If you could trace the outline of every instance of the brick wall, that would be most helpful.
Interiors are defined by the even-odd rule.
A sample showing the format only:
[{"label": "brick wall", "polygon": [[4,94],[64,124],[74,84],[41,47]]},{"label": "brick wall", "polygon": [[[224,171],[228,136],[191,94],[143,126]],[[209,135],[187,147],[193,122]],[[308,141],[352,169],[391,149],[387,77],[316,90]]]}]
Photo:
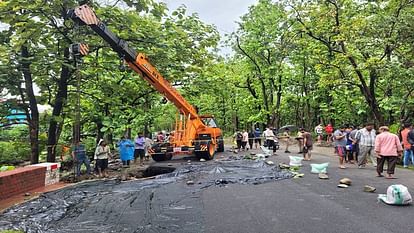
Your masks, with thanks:
[{"label": "brick wall", "polygon": [[0,200],[19,194],[21,194],[34,189],[45,186],[45,179],[46,167],[26,166],[28,167],[18,168],[11,171],[0,172]]}]

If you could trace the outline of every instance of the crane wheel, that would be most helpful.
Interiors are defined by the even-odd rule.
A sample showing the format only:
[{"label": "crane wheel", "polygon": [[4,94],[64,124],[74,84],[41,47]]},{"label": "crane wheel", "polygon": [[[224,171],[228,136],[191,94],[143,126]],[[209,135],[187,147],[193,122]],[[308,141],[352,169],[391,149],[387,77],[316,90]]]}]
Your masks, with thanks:
[{"label": "crane wheel", "polygon": [[205,151],[200,151],[196,152],[196,156],[199,158],[204,158],[202,159],[210,160],[214,158],[215,152],[215,145],[209,141],[206,145],[207,146],[207,150]]},{"label": "crane wheel", "polygon": [[153,160],[158,162],[170,160],[172,159],[172,154],[170,153],[158,153],[156,154],[152,154],[151,156]]}]

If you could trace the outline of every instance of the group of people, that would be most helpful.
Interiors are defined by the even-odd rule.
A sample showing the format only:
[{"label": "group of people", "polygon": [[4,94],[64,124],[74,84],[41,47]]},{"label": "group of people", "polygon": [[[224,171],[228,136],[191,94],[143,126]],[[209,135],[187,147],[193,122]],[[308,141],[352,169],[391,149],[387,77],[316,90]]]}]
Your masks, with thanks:
[{"label": "group of people", "polygon": [[[253,149],[253,145],[254,145],[256,149],[260,146],[261,146],[261,139],[262,133],[260,129],[256,127],[256,129],[249,132],[246,130],[241,131],[237,130],[233,136],[233,138],[236,143],[236,152],[241,151],[246,151],[250,149]],[[248,145],[250,146],[248,148],[247,144]]]},{"label": "group of people", "polygon": [[[291,136],[290,135],[289,128],[286,128],[283,133],[282,136],[278,136],[273,127],[269,126],[263,132],[258,128],[249,132],[246,130],[241,131],[237,131],[233,136],[236,143],[235,152],[244,151],[244,150],[253,149],[253,144],[256,149],[260,146],[262,146],[261,139],[264,138],[264,146],[273,152],[276,156],[276,152],[279,147],[279,138],[283,138],[286,144],[285,153],[290,153],[289,148]],[[296,140],[298,141],[299,149],[299,153],[303,153],[305,160],[310,160],[311,156],[311,152],[313,147],[313,142],[311,133],[307,132],[304,128],[300,128]],[[249,145],[249,147],[246,146]]]},{"label": "group of people", "polygon": [[345,163],[356,164],[360,168],[366,167],[369,158],[376,169],[378,177],[383,177],[384,167],[385,162],[387,162],[387,167],[386,178],[390,179],[394,179],[395,168],[399,157],[401,158],[404,151],[404,166],[406,167],[414,161],[413,154],[414,136],[414,132],[410,123],[404,123],[404,129],[401,133],[401,139],[395,134],[390,132],[390,129],[386,126],[380,126],[377,134],[373,123],[367,123],[361,128],[348,126],[342,126],[335,130],[332,137],[335,145],[335,152],[339,158],[339,166],[342,170],[346,168]]},{"label": "group of people", "polygon": [[326,141],[328,144],[332,143],[333,136],[334,130],[332,124],[327,124],[325,127],[321,124],[320,124],[315,127],[315,132],[317,136],[317,140],[318,144],[321,144],[324,139],[324,136],[326,136]]},{"label": "group of people", "polygon": [[133,142],[129,137],[123,136],[119,142],[117,144],[118,148],[119,146],[120,158],[124,167],[129,167],[132,160],[136,163],[137,163],[139,159],[139,165],[142,166],[144,165],[144,160],[149,160],[149,157],[148,150],[151,146],[153,143],[152,139],[149,137],[145,137],[143,133],[139,132]]},{"label": "group of people", "polygon": [[[144,137],[143,133],[138,133],[137,137],[133,141],[124,135],[117,144],[119,150],[120,158],[124,167],[129,167],[132,160],[136,162],[139,160],[140,167],[144,165],[144,159],[149,160],[148,148],[150,148],[153,142],[149,137]],[[112,155],[110,147],[109,146],[104,139],[100,139],[95,150],[94,156],[95,164],[95,168],[94,170],[98,177],[108,177],[107,169],[108,167],[108,160],[111,159]],[[72,157],[75,162],[76,168],[76,176],[81,176],[81,166],[84,165],[86,166],[86,174],[92,174],[91,171],[90,161],[86,153],[85,145],[80,142],[74,144],[72,151]]]},{"label": "group of people", "polygon": [[[295,138],[297,140],[298,150],[299,154],[303,154],[304,160],[310,161],[311,159],[311,152],[313,148],[313,143],[312,134],[309,132],[304,128],[299,128],[298,132]],[[279,138],[283,138],[285,145],[285,153],[292,153],[289,151],[289,147],[291,144],[291,138],[290,129],[287,127]]]},{"label": "group of people", "polygon": [[[99,177],[107,177],[108,175],[106,170],[108,167],[108,160],[112,156],[110,148],[104,140],[100,139],[95,150],[94,156],[95,164],[95,168],[94,170]],[[79,141],[74,144],[72,151],[72,158],[75,163],[76,167],[76,175],[78,178],[81,174],[81,166],[84,164],[86,167],[86,174],[92,174],[91,171],[90,161],[87,155],[85,145]]]}]

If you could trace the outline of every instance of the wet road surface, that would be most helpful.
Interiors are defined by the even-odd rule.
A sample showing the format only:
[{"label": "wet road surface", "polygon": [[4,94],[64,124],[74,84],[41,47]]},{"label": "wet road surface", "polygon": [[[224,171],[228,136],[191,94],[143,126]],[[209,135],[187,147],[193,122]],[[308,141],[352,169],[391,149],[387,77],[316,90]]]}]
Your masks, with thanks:
[{"label": "wet road surface", "polygon": [[[375,177],[373,168],[362,169],[350,168],[343,170],[337,169],[336,158],[332,156],[316,155],[312,163],[330,162],[329,175],[331,180],[319,180],[316,174],[310,174],[309,162],[305,163],[300,172],[306,173],[304,178],[292,179],[291,173],[266,164],[262,161],[241,160],[229,152],[216,156],[221,161],[195,162],[188,164],[186,159],[173,161],[169,164],[177,168],[173,173],[163,174],[152,180],[120,182],[115,180],[95,181],[81,184],[45,194],[37,199],[12,208],[0,216],[0,229],[22,229],[28,232],[410,232],[414,215],[412,206],[402,207],[388,206],[376,201],[377,194],[362,192],[363,185],[369,184],[378,188],[377,193],[384,193],[389,184],[401,183],[407,186],[410,191],[414,190],[411,171],[396,170],[400,178],[397,182]],[[336,188],[339,178],[348,177],[353,180],[353,185],[346,189]],[[269,157],[274,162],[288,162],[288,154],[278,153],[281,155]],[[194,184],[187,184],[189,180]]]}]

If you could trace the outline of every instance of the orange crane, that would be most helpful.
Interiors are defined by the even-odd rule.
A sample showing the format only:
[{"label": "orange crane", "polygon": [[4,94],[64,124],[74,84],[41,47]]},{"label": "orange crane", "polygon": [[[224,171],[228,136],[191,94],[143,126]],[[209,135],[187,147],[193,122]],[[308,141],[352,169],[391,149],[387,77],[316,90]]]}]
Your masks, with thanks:
[{"label": "orange crane", "polygon": [[[224,152],[224,143],[221,130],[216,124],[212,115],[199,115],[196,109],[189,103],[184,98],[158,71],[149,61],[146,55],[142,53],[138,53],[133,49],[129,47],[127,42],[119,38],[112,32],[108,28],[103,22],[99,20],[92,8],[87,5],[83,5],[68,11],[67,16],[80,25],[87,25],[107,42],[129,66],[154,88],[176,106],[178,111],[174,134],[170,136],[169,142],[157,142],[148,150],[152,157],[156,161],[170,160],[174,154],[189,154],[194,153],[197,157],[209,160],[213,158],[216,151],[219,152]],[[79,51],[81,55],[85,55],[87,47],[82,44],[78,44],[74,47]]]}]

